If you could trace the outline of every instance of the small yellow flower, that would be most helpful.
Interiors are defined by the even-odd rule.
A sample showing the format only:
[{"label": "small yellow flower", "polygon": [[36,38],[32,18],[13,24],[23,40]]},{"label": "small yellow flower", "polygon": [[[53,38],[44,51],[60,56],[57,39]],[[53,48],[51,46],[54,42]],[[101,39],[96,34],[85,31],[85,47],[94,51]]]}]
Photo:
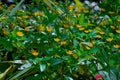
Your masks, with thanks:
[{"label": "small yellow flower", "polygon": [[23,32],[18,31],[17,34],[17,35],[21,37],[22,36],[24,35]]},{"label": "small yellow flower", "polygon": [[73,56],[76,60],[78,57],[78,55],[77,54],[73,54]]},{"label": "small yellow flower", "polygon": [[22,21],[22,18],[21,17],[17,17],[18,20]]},{"label": "small yellow flower", "polygon": [[98,38],[101,38],[101,36],[99,35],[95,36]]},{"label": "small yellow flower", "polygon": [[30,31],[30,28],[26,27],[24,30],[26,31]]},{"label": "small yellow flower", "polygon": [[115,47],[113,48],[119,48],[119,45],[117,44],[113,46]]},{"label": "small yellow flower", "polygon": [[88,10],[84,10],[84,13],[88,13],[89,11]]},{"label": "small yellow flower", "polygon": [[110,28],[115,29],[115,26],[110,26]]},{"label": "small yellow flower", "polygon": [[100,11],[103,12],[106,10],[104,8],[100,8]]},{"label": "small yellow flower", "polygon": [[83,31],[86,33],[87,33],[91,32],[88,30]]},{"label": "small yellow flower", "polygon": [[120,34],[120,30],[116,30],[116,32]]},{"label": "small yellow flower", "polygon": [[88,43],[87,46],[89,47],[93,47],[93,44],[92,43]]},{"label": "small yellow flower", "polygon": [[86,28],[83,27],[80,27],[79,30],[82,31]]},{"label": "small yellow flower", "polygon": [[35,50],[33,48],[31,51],[32,55],[37,56],[40,54]]},{"label": "small yellow flower", "polygon": [[68,28],[68,25],[66,24],[63,25],[64,28]]},{"label": "small yellow flower", "polygon": [[34,15],[37,16],[44,16],[46,15],[42,12],[35,12]]},{"label": "small yellow flower", "polygon": [[9,33],[8,31],[4,30],[3,29],[3,33],[6,35],[10,34]]},{"label": "small yellow flower", "polygon": [[64,45],[68,43],[65,41],[61,41],[61,43],[59,44]]},{"label": "small yellow flower", "polygon": [[59,42],[61,40],[58,38],[54,38],[54,41]]},{"label": "small yellow flower", "polygon": [[103,31],[100,32],[101,36],[102,35],[106,33]]},{"label": "small yellow flower", "polygon": [[104,25],[108,24],[107,23],[106,21],[103,21],[99,24]]},{"label": "small yellow flower", "polygon": [[73,10],[74,8],[75,7],[71,5],[66,9],[69,10]]},{"label": "small yellow flower", "polygon": [[82,26],[77,24],[76,26],[77,28],[81,28]]},{"label": "small yellow flower", "polygon": [[41,23],[39,27],[38,26],[38,31],[44,31],[45,29],[45,28]]},{"label": "small yellow flower", "polygon": [[106,41],[111,42],[112,40],[112,38],[107,38]]},{"label": "small yellow flower", "polygon": [[23,18],[27,19],[31,16],[23,16]]},{"label": "small yellow flower", "polygon": [[70,51],[65,52],[69,55],[72,55],[73,53],[73,52],[69,50]]},{"label": "small yellow flower", "polygon": [[86,46],[84,47],[88,50],[90,50],[90,47]]},{"label": "small yellow flower", "polygon": [[52,32],[53,28],[51,27],[47,27],[47,30],[48,32]]},{"label": "small yellow flower", "polygon": [[110,14],[115,14],[115,12],[111,11],[107,12]]}]

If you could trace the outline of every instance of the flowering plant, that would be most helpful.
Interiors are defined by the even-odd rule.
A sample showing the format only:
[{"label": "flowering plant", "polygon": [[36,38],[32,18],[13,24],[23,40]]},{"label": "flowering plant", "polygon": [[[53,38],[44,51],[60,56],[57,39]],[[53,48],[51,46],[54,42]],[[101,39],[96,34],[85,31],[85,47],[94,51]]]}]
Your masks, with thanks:
[{"label": "flowering plant", "polygon": [[[54,2],[51,0],[34,0],[32,4],[26,5],[26,9],[22,9],[21,5],[23,0],[21,2],[15,5],[9,5],[11,6],[4,5],[0,2],[0,60],[0,79],[13,80],[32,80],[30,79],[39,80],[55,80],[53,79],[62,80],[76,80],[80,79],[83,80],[88,79],[93,80],[93,78],[99,79],[100,78],[107,80],[115,80],[119,79],[120,75],[119,71],[120,67],[119,63],[120,49],[120,30],[119,26],[120,18],[118,14],[119,10],[120,9],[116,9],[116,13],[115,11],[104,9],[107,7],[101,7],[100,4],[88,2],[82,3],[78,0],[74,0],[74,2]],[[98,75],[95,77],[96,74],[100,74]]]}]

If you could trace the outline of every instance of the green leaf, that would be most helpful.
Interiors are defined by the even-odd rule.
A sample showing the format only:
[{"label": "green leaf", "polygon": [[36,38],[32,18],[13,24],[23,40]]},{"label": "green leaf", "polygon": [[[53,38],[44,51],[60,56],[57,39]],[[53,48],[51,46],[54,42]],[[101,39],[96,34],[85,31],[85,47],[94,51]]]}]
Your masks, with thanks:
[{"label": "green leaf", "polygon": [[46,64],[40,64],[40,71],[43,72],[46,68]]},{"label": "green leaf", "polygon": [[65,75],[64,78],[65,76],[65,80],[74,80],[74,79],[70,77]]},{"label": "green leaf", "polygon": [[78,44],[77,40],[75,39],[74,38],[73,43],[74,47],[77,48]]},{"label": "green leaf", "polygon": [[100,50],[98,48],[91,48],[89,53],[96,53]]},{"label": "green leaf", "polygon": [[55,58],[56,59],[52,59],[51,63],[51,67],[52,66],[59,64],[63,62],[63,60]]},{"label": "green leaf", "polygon": [[79,18],[79,24],[83,25],[85,21],[85,17],[84,14],[81,14]]}]

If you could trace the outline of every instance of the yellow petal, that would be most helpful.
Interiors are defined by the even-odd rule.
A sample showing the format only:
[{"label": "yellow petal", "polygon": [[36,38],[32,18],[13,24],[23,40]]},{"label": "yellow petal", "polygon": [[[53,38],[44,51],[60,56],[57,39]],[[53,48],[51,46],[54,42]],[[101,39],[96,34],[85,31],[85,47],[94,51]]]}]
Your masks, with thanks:
[{"label": "yellow petal", "polygon": [[24,35],[23,32],[18,31],[17,34],[17,35],[21,37],[22,36]]},{"label": "yellow petal", "polygon": [[54,41],[59,42],[60,39],[58,38],[54,38]]},{"label": "yellow petal", "polygon": [[116,30],[117,33],[120,33],[120,30]]},{"label": "yellow petal", "polygon": [[106,41],[111,42],[112,40],[112,38],[107,38]]},{"label": "yellow petal", "polygon": [[117,45],[114,45],[114,48],[119,48],[119,45],[115,44]]},{"label": "yellow petal", "polygon": [[35,50],[33,48],[31,51],[32,55],[37,56],[40,54]]},{"label": "yellow petal", "polygon": [[65,52],[69,55],[73,54],[73,52],[69,50],[70,51]]}]

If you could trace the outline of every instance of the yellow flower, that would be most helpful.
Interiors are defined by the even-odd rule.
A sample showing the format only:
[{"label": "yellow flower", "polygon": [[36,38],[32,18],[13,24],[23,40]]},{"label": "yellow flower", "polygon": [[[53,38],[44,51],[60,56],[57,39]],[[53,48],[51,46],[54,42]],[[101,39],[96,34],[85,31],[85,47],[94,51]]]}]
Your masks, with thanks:
[{"label": "yellow flower", "polygon": [[115,29],[115,26],[110,26],[110,28]]},{"label": "yellow flower", "polygon": [[106,33],[103,31],[100,32],[101,36],[102,35]]},{"label": "yellow flower", "polygon": [[63,25],[64,28],[68,28],[68,25],[66,24]]},{"label": "yellow flower", "polygon": [[26,27],[25,30],[26,31],[30,31],[30,28]]},{"label": "yellow flower", "polygon": [[87,33],[91,32],[88,30],[83,31],[86,33]]},{"label": "yellow flower", "polygon": [[39,27],[38,26],[38,31],[44,31],[45,29],[45,28],[41,23]]},{"label": "yellow flower", "polygon": [[104,8],[100,8],[100,11],[103,12],[106,10]]},{"label": "yellow flower", "polygon": [[31,51],[32,55],[37,56],[40,54],[35,50],[33,48]]},{"label": "yellow flower", "polygon": [[59,42],[61,40],[58,38],[54,38],[54,41]]},{"label": "yellow flower", "polygon": [[84,10],[84,13],[88,13],[89,11],[88,10]]},{"label": "yellow flower", "polygon": [[82,27],[82,26],[77,24],[76,27],[78,28]]},{"label": "yellow flower", "polygon": [[99,24],[104,25],[108,24],[107,23],[106,21],[103,21]]},{"label": "yellow flower", "polygon": [[3,33],[6,35],[10,34],[9,33],[8,31],[4,30],[3,29]]},{"label": "yellow flower", "polygon": [[65,52],[69,55],[73,54],[73,52],[69,50],[70,51]]},{"label": "yellow flower", "polygon": [[27,19],[31,16],[23,16],[23,18]]},{"label": "yellow flower", "polygon": [[84,27],[80,27],[79,30],[81,31],[85,29]]},{"label": "yellow flower", "polygon": [[53,28],[51,27],[47,27],[47,30],[48,32],[52,32]]},{"label": "yellow flower", "polygon": [[35,12],[34,15],[37,16],[44,16],[46,15],[42,12]]},{"label": "yellow flower", "polygon": [[93,47],[93,44],[92,43],[88,43],[87,46],[89,47]]},{"label": "yellow flower", "polygon": [[69,10],[73,10],[74,8],[75,7],[71,5],[66,9]]},{"label": "yellow flower", "polygon": [[110,14],[115,14],[115,12],[111,11],[107,12]]},{"label": "yellow flower", "polygon": [[106,41],[111,42],[112,40],[112,38],[107,38]]},{"label": "yellow flower", "polygon": [[18,20],[22,21],[22,18],[21,17],[17,17]]},{"label": "yellow flower", "polygon": [[90,50],[90,47],[86,46],[84,47],[88,50]]},{"label": "yellow flower", "polygon": [[119,45],[115,44],[117,45],[114,45],[114,48],[119,48]]},{"label": "yellow flower", "polygon": [[78,55],[77,54],[73,54],[73,56],[76,60],[78,57]]},{"label": "yellow flower", "polygon": [[101,38],[101,36],[99,35],[95,36],[98,38]]},{"label": "yellow flower", "polygon": [[24,35],[23,32],[18,31],[17,34],[17,35],[21,37],[22,36]]},{"label": "yellow flower", "polygon": [[120,34],[120,30],[116,30],[116,32]]},{"label": "yellow flower", "polygon": [[61,43],[59,44],[64,45],[68,43],[65,41],[61,41]]}]

